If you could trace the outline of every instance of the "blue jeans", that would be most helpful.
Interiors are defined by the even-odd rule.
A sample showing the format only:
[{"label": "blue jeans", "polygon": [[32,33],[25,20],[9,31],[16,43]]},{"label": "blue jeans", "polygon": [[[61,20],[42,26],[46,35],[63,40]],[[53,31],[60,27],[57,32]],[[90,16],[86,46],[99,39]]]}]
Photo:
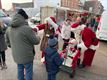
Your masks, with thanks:
[{"label": "blue jeans", "polygon": [[18,80],[25,80],[24,77],[24,68],[26,72],[25,74],[27,74],[25,76],[26,80],[32,80],[33,74],[33,62],[29,62],[31,63],[23,64],[17,64],[18,72]]},{"label": "blue jeans", "polygon": [[56,80],[56,74],[49,74],[48,72],[48,80]]}]

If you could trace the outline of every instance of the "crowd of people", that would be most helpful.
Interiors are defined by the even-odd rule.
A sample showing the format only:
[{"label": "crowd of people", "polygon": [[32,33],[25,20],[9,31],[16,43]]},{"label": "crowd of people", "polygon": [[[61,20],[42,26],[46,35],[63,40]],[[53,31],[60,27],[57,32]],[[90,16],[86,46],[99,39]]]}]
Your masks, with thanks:
[{"label": "crowd of people", "polygon": [[[7,48],[7,46],[11,48],[13,57],[14,60],[17,65],[17,68],[18,80],[24,80],[24,78],[27,80],[33,80],[33,63],[35,54],[34,45],[38,45],[40,42],[40,38],[37,33],[38,32],[41,30],[44,30],[43,37],[41,41],[40,50],[42,53],[41,61],[46,65],[46,69],[48,77],[48,80],[56,80],[56,76],[59,71],[59,68],[62,64],[64,60],[64,56],[61,56],[58,51],[59,49],[58,45],[59,43],[58,41],[59,35],[61,36],[64,43],[62,47],[62,50],[67,49],[65,48],[69,45],[72,47],[76,47],[81,50],[81,55],[84,55],[83,60],[84,61],[78,61],[81,63],[77,66],[80,68],[82,68],[93,65],[92,64],[92,63],[96,50],[98,46],[98,40],[96,37],[95,31],[97,30],[97,27],[100,19],[99,16],[90,17],[86,15],[87,16],[79,15],[74,22],[72,19],[68,18],[61,24],[61,27],[58,26],[57,23],[56,19],[53,17],[49,17],[45,19],[44,24],[40,24],[38,25],[33,29],[30,27],[29,26],[27,22],[28,16],[24,10],[23,9],[19,9],[19,10],[14,16],[12,20],[11,25],[6,31],[5,27],[2,25],[2,21],[0,24],[0,69],[7,69],[7,66],[5,60],[5,51]],[[80,37],[78,41],[77,39],[78,35]],[[78,32],[78,34],[75,33]],[[68,44],[71,43],[73,44]],[[25,76],[24,74],[25,71]]]}]

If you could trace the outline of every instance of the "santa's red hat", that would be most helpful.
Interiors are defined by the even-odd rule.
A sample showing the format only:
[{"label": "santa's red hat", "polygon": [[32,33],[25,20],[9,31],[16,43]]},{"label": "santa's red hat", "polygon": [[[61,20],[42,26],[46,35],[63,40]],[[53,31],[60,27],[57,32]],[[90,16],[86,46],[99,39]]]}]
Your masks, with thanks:
[{"label": "santa's red hat", "polygon": [[49,24],[52,25],[53,28],[57,29],[58,28],[58,24],[57,26],[55,18],[51,16],[51,17],[46,18],[44,21],[44,22]]}]

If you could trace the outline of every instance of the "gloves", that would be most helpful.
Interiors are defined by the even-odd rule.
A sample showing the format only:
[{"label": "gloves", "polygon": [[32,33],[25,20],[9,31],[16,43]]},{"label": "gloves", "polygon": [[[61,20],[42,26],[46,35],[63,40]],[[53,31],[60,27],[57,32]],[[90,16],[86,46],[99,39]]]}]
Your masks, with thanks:
[{"label": "gloves", "polygon": [[81,49],[81,53],[85,53],[83,52],[88,49],[85,45],[83,41],[82,43],[78,44],[77,47],[80,51]]},{"label": "gloves", "polygon": [[32,30],[36,32],[36,34],[39,30],[39,29],[36,25]]},{"label": "gloves", "polygon": [[37,29],[35,28],[31,29],[36,32],[37,32]]},{"label": "gloves", "polygon": [[77,47],[82,49],[87,50],[88,49],[85,45],[83,41],[82,43],[78,44]]},{"label": "gloves", "polygon": [[81,43],[77,45],[77,48],[82,48],[82,44]]}]

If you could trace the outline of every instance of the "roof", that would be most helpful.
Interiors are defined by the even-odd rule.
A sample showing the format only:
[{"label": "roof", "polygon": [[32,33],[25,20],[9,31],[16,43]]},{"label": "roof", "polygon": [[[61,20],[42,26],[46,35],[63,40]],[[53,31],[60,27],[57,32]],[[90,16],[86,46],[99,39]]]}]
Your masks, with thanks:
[{"label": "roof", "polygon": [[28,2],[26,3],[12,3],[14,7],[27,8],[33,8],[34,6],[33,2]]}]

